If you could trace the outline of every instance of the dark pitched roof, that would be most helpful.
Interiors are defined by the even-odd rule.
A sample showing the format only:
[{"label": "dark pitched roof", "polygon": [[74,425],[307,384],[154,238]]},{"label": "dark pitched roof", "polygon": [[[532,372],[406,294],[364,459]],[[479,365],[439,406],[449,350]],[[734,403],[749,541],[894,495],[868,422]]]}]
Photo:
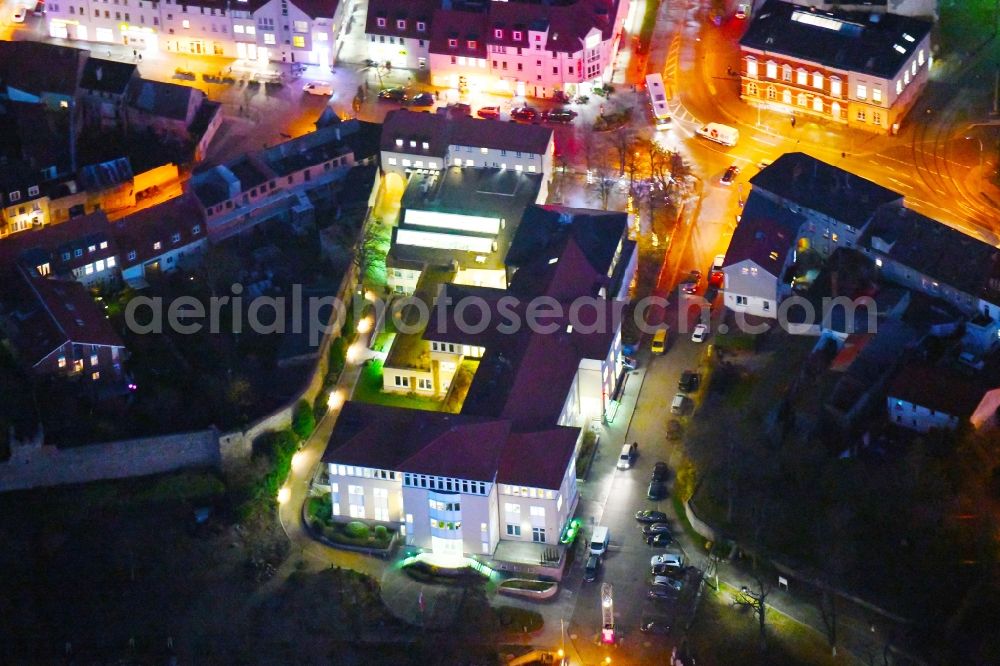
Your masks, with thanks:
[{"label": "dark pitched roof", "polygon": [[76,94],[79,79],[87,54],[85,50],[33,41],[0,41],[0,89],[9,86],[37,95],[51,93],[71,97]]},{"label": "dark pitched roof", "polygon": [[580,429],[572,427],[558,427],[529,433],[515,433],[511,435],[501,455],[497,480],[501,483],[546,489],[558,490],[571,460],[579,437]]},{"label": "dark pitched roof", "polygon": [[[403,2],[396,0],[369,0],[368,7],[365,32],[371,34],[394,36],[422,39],[430,39],[432,21],[435,11],[441,4],[441,0],[410,0]],[[422,32],[417,30],[417,22],[424,22],[426,30]],[[397,20],[405,20],[405,28],[399,29]],[[379,27],[378,23],[379,18],[385,19],[385,27]]]},{"label": "dark pitched roof", "polygon": [[320,18],[333,18],[339,4],[339,0],[291,0],[291,4],[298,8],[313,19]]},{"label": "dark pitched roof", "polygon": [[189,102],[192,95],[201,94],[197,89],[187,86],[142,79],[136,79],[129,87],[127,98],[129,106],[150,114],[176,120],[186,121]]},{"label": "dark pitched roof", "polygon": [[[438,9],[434,13],[431,31],[430,52],[434,53],[481,59],[487,58],[488,18],[484,13]],[[449,40],[455,39],[456,46],[451,47]]]},{"label": "dark pitched roof", "polygon": [[[443,114],[416,112],[401,109],[388,112],[384,121],[381,142],[382,150],[426,154],[430,156],[444,157],[449,145],[472,146],[540,154],[545,154],[554,133],[550,128],[532,125],[526,125],[497,120],[465,117],[451,118]],[[404,140],[402,146],[395,145],[398,138]],[[422,147],[423,141],[429,144],[426,150]]]},{"label": "dark pitched roof", "polygon": [[17,333],[14,337],[14,343],[21,357],[31,366],[36,365],[58,348],[69,342],[84,345],[98,345],[124,347],[124,343],[83,286],[75,282],[68,282],[40,277],[33,270],[19,267],[18,272],[20,282],[12,288],[19,292],[16,296],[21,306],[15,316]]},{"label": "dark pitched roof", "polygon": [[878,211],[857,242],[860,247],[870,248],[941,283],[976,297],[981,297],[996,302],[1000,295],[1000,250],[951,227],[904,207],[892,207]]},{"label": "dark pitched roof", "polygon": [[[73,218],[63,223],[27,230],[13,235],[0,243],[0,272],[17,262],[28,263],[33,267],[48,262],[54,275],[66,274],[88,263],[114,256],[118,252],[111,236],[111,228],[104,213],[98,212]],[[76,256],[76,250],[81,250],[81,257]],[[100,247],[103,242],[107,242],[105,249]],[[67,260],[62,259],[65,254],[71,257]],[[90,247],[96,248],[92,253]]]},{"label": "dark pitched roof", "polygon": [[888,397],[897,399],[963,419],[968,418],[976,409],[989,387],[965,374],[946,366],[935,366],[914,361],[904,362],[889,384]]},{"label": "dark pitched roof", "polygon": [[79,86],[84,89],[119,95],[124,94],[129,83],[136,74],[137,68],[135,64],[110,60],[106,60],[90,57],[84,66]]},{"label": "dark pitched roof", "polygon": [[889,203],[902,201],[902,195],[861,177],[800,152],[784,154],[750,179],[753,189],[760,188],[776,196],[790,201],[860,229],[878,208]]},{"label": "dark pitched roof", "polygon": [[784,54],[830,67],[875,75],[881,78],[892,79],[912,56],[917,46],[931,30],[933,24],[927,20],[890,13],[863,14],[834,11],[822,11],[778,0],[769,0],[756,14],[740,42],[742,46],[764,51]]},{"label": "dark pitched roof", "polygon": [[548,205],[544,206],[530,206],[526,211],[505,262],[510,266],[516,268],[537,260],[544,254],[547,260],[553,249],[560,247],[565,236],[572,236],[594,269],[602,273],[607,273],[618,249],[619,241],[624,238],[627,227],[627,214],[622,212],[579,209],[561,206]]},{"label": "dark pitched roof", "polygon": [[754,190],[747,199],[741,215],[741,219],[734,232],[727,250],[724,262],[725,267],[733,266],[745,260],[750,260],[776,277],[780,277],[780,272],[785,262],[787,254],[795,241],[798,230],[804,221],[803,217],[772,201]]},{"label": "dark pitched roof", "polygon": [[505,38],[497,41],[514,46],[529,48],[526,31],[522,42],[515,42],[510,31],[516,29],[548,31],[544,50],[568,53],[575,53],[583,49],[586,36],[595,28],[599,30],[604,40],[611,39],[614,18],[618,10],[619,0],[579,0],[575,2],[564,2],[538,3],[522,2],[490,3],[488,8],[490,23],[494,28],[506,28]]},{"label": "dark pitched roof", "polygon": [[375,405],[350,401],[345,404],[332,431],[322,459],[324,463],[333,463],[492,482],[496,475],[500,454],[510,430],[510,424],[502,420]]},{"label": "dark pitched roof", "polygon": [[[205,237],[206,231],[201,209],[193,194],[189,192],[152,207],[141,210],[118,220],[112,227],[112,233],[121,252],[120,262],[123,269],[145,262],[175,248],[201,240]],[[136,253],[134,259],[128,258],[131,251]],[[155,243],[160,243],[161,250],[154,249]],[[179,235],[180,239],[174,243],[175,234]]]}]

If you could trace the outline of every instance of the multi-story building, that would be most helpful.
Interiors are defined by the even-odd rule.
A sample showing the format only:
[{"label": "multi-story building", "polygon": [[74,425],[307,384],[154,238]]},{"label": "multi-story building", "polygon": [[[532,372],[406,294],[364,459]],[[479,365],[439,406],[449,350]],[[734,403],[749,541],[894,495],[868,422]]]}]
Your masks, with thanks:
[{"label": "multi-story building", "polygon": [[422,169],[437,171],[451,166],[504,169],[531,174],[542,174],[545,191],[551,178],[554,152],[554,135],[551,129],[533,125],[523,125],[495,120],[476,119],[467,117],[453,118],[444,115],[397,110],[387,114],[382,128],[381,143],[381,164],[385,173],[405,175],[413,171]]},{"label": "multi-story building", "polygon": [[327,468],[334,517],[377,521],[398,527],[404,534],[406,544],[429,551],[446,561],[460,560],[464,554],[493,555],[501,540],[556,545],[578,502],[575,468],[578,428],[556,427],[529,433],[515,433],[509,420],[411,410],[350,402],[345,405],[334,428],[323,461]]},{"label": "multi-story building", "polygon": [[48,3],[47,17],[50,36],[62,39],[126,44],[141,54],[160,50],[201,55],[214,55],[263,62],[274,61],[306,63],[333,66],[342,36],[341,25],[345,8],[353,3],[330,0],[195,0],[191,3],[168,0],[136,0],[130,5],[127,0],[111,5],[100,0],[71,0],[65,3]]},{"label": "multi-story building", "polygon": [[609,81],[629,6],[628,0],[580,0],[563,3],[534,3],[517,0],[479,4],[474,3],[425,1],[403,5],[391,0],[373,0],[369,5],[366,29],[371,59],[395,67],[430,69],[432,83],[461,90],[479,90],[506,93],[518,96],[549,97],[557,90],[572,94],[589,94],[592,87]]},{"label": "multi-story building", "polygon": [[207,225],[207,230],[212,240],[219,240],[266,221],[274,219],[292,219],[297,224],[310,224],[316,205],[328,201],[333,194],[332,184],[343,179],[355,162],[353,150],[347,136],[361,131],[363,126],[356,120],[333,124],[269,148],[248,154],[195,175],[190,182]]},{"label": "multi-story building", "polygon": [[207,234],[200,207],[193,194],[187,193],[160,204],[134,213],[119,220],[113,225],[112,230],[116,243],[120,250],[120,268],[123,280],[132,286],[139,287],[147,284],[147,278],[169,272],[200,260],[208,245]]},{"label": "multi-story building", "polygon": [[741,79],[741,97],[748,102],[784,112],[816,117],[882,133],[894,133],[927,82],[931,63],[931,21],[894,14],[823,11],[778,0],[768,0],[758,11],[740,42],[742,62]]},{"label": "multi-story building", "polygon": [[91,57],[86,62],[79,85],[80,114],[85,124],[94,125],[102,129],[121,126],[125,119],[125,106],[126,94],[131,84],[138,76],[137,66],[132,63],[125,63]]}]

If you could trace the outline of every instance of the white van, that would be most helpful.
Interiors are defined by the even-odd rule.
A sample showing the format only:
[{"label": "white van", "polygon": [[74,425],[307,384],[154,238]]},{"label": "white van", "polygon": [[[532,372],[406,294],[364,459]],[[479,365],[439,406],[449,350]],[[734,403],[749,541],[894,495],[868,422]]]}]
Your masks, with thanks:
[{"label": "white van", "polygon": [[696,133],[706,139],[731,147],[737,144],[739,137],[739,133],[737,129],[729,126],[717,123],[709,123],[704,126],[696,130]]},{"label": "white van", "polygon": [[590,549],[590,554],[599,556],[603,556],[607,549],[609,542],[609,529],[605,526],[595,526],[591,540]]},{"label": "white van", "polygon": [[675,415],[680,415],[684,413],[687,399],[683,393],[677,393],[672,401],[670,409],[671,413]]}]

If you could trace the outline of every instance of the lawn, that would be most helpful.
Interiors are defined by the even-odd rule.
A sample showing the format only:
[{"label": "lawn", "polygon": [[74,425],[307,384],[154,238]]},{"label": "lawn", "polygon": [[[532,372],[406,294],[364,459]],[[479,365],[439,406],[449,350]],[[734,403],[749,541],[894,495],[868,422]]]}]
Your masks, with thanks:
[{"label": "lawn", "polygon": [[773,666],[832,666],[855,663],[853,659],[843,656],[833,659],[824,635],[769,608],[767,618],[768,651],[765,656],[759,653],[757,619],[745,608],[731,607],[731,594],[734,590],[724,585],[721,594],[707,588],[692,627],[687,637],[693,649],[698,663],[733,663],[733,655],[740,655],[740,663]]},{"label": "lawn", "polygon": [[440,411],[442,407],[442,402],[424,398],[402,394],[387,393],[382,391],[383,383],[382,362],[376,359],[367,362],[362,371],[352,396],[353,400],[366,403],[431,411]]}]

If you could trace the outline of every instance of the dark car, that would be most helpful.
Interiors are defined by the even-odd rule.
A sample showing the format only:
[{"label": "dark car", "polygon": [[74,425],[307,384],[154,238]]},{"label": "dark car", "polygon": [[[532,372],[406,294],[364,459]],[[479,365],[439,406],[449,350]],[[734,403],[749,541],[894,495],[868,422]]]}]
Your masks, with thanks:
[{"label": "dark car", "polygon": [[692,392],[697,390],[700,384],[700,376],[697,372],[690,370],[684,370],[677,387],[682,391],[687,392]]},{"label": "dark car", "polygon": [[671,627],[671,618],[662,616],[650,616],[644,615],[640,622],[640,630],[642,633],[663,635],[669,634]]},{"label": "dark car", "polygon": [[736,165],[732,165],[727,168],[722,177],[720,181],[723,185],[728,185],[732,184],[741,171]]},{"label": "dark car", "polygon": [[683,433],[683,429],[680,422],[676,419],[671,419],[667,425],[667,429],[666,436],[668,440],[675,441],[681,439]]},{"label": "dark car", "polygon": [[405,90],[399,86],[394,88],[386,88],[379,91],[378,97],[380,101],[395,102],[401,102],[406,98]]},{"label": "dark car", "polygon": [[546,111],[542,113],[542,118],[543,122],[547,122],[565,124],[571,123],[577,115],[577,112],[567,109],[557,109],[550,111]]},{"label": "dark car", "polygon": [[647,595],[651,598],[669,600],[673,600],[680,596],[678,592],[672,588],[661,586],[652,586]]},{"label": "dark car", "polygon": [[647,536],[658,534],[672,535],[670,524],[663,522],[658,523],[654,523],[647,525],[642,528],[642,533]]},{"label": "dark car", "polygon": [[664,499],[666,497],[667,491],[666,483],[662,480],[654,480],[650,482],[647,493],[648,499],[656,501]]},{"label": "dark car", "polygon": [[447,113],[452,117],[471,117],[472,113],[472,109],[470,105],[465,103],[454,103],[446,105]]},{"label": "dark car", "polygon": [[636,512],[635,519],[640,522],[647,523],[655,523],[667,521],[667,516],[663,511],[649,510],[641,510]]},{"label": "dark car", "polygon": [[538,113],[534,108],[525,106],[526,107],[518,107],[511,110],[511,118],[518,121],[526,122],[530,122],[534,120],[538,117]]},{"label": "dark car", "polygon": [[435,102],[434,94],[424,92],[411,97],[407,97],[403,100],[406,105],[420,107],[433,106]]},{"label": "dark car", "polygon": [[651,573],[655,576],[666,576],[681,580],[685,577],[685,570],[686,569],[669,564],[661,564],[651,567]]},{"label": "dark car", "polygon": [[655,464],[652,473],[652,480],[662,482],[666,480],[669,472],[669,466],[664,462],[660,461]]},{"label": "dark car", "polygon": [[660,533],[662,534],[647,535],[645,538],[647,545],[654,547],[665,548],[671,545],[673,541],[672,535]]},{"label": "dark car", "polygon": [[680,287],[683,292],[689,294],[694,294],[700,286],[702,279],[702,273],[698,270],[691,270],[686,278],[681,282]]},{"label": "dark car", "polygon": [[593,582],[596,580],[598,571],[600,567],[600,556],[591,554],[588,558],[585,567],[583,580],[586,582]]}]

